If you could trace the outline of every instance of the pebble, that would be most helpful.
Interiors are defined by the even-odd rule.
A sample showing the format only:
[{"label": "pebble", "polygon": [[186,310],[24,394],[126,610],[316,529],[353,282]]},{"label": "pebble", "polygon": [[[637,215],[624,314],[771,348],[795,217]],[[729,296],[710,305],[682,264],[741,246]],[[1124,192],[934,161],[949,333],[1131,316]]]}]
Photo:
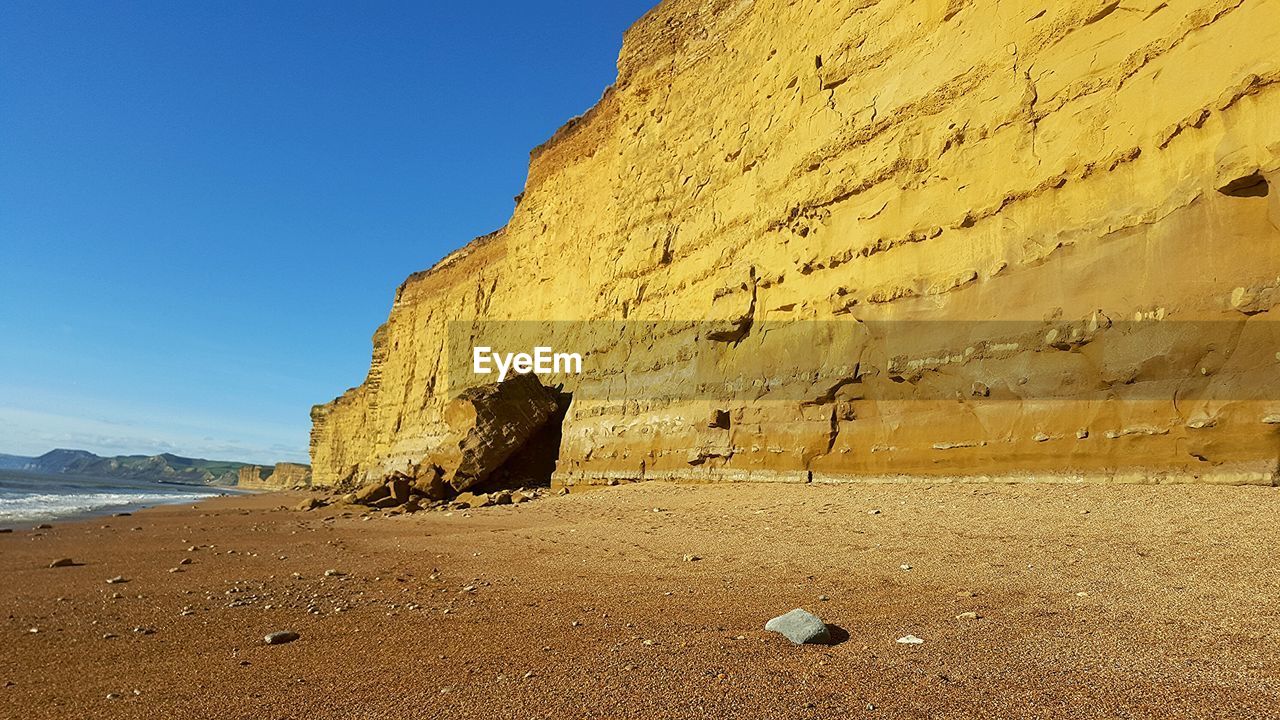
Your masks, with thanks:
[{"label": "pebble", "polygon": [[275,645],[288,643],[300,638],[298,633],[291,631],[276,631],[264,636],[264,642],[269,645]]},{"label": "pebble", "polygon": [[324,576],[329,577],[340,577],[345,575],[345,573],[336,569],[329,569],[324,572]]},{"label": "pebble", "polygon": [[907,635],[896,640],[899,644],[916,645],[924,644],[924,640],[913,635]]},{"label": "pebble", "polygon": [[908,564],[902,564],[901,566],[900,564],[900,569],[904,571],[908,571],[912,570],[912,566]]},{"label": "pebble", "polygon": [[128,582],[128,580],[122,576],[116,576],[108,579],[106,582],[108,584],[119,584]]},{"label": "pebble", "polygon": [[818,600],[824,602],[829,601],[829,598],[826,594],[818,596]]},{"label": "pebble", "polygon": [[75,562],[69,558],[59,558],[50,563],[49,568],[55,568],[75,566]]},{"label": "pebble", "polygon": [[800,608],[796,608],[789,612],[768,621],[765,625],[765,630],[780,633],[794,644],[819,643],[824,644],[830,642],[830,636],[827,626],[820,618]]},{"label": "pebble", "polygon": [[971,611],[967,611],[959,614],[955,616],[957,620],[975,620],[983,618],[979,613]]},{"label": "pebble", "polygon": [[183,558],[179,561],[179,565],[188,565],[192,564],[192,560],[189,558]]},{"label": "pebble", "polygon": [[42,523],[37,525],[36,525],[34,529],[39,530],[52,529],[53,525],[46,523]]},{"label": "pebble", "polygon": [[686,554],[682,556],[682,560],[686,562],[690,562],[702,560],[700,556],[693,554]]}]

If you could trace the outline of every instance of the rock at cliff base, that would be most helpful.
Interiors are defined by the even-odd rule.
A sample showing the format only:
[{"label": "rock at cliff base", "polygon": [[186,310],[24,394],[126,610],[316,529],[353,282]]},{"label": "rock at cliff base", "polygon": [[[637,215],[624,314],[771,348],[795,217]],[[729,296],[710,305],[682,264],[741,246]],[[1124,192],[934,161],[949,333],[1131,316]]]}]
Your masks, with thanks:
[{"label": "rock at cliff base", "polygon": [[366,485],[355,492],[355,502],[361,504],[371,504],[389,496],[392,491],[383,483],[379,482]]},{"label": "rock at cliff base", "polygon": [[456,491],[463,491],[484,483],[492,473],[533,437],[560,408],[556,390],[543,385],[536,375],[528,374],[513,377],[498,383],[469,388],[450,403],[443,414],[449,429],[449,437],[432,457],[433,464],[442,468],[445,482]]},{"label": "rock at cliff base", "polygon": [[426,474],[418,477],[411,483],[411,491],[425,497],[430,500],[443,500],[448,498],[452,493],[444,481],[440,469],[433,466]]},{"label": "rock at cliff base", "polygon": [[827,626],[820,618],[802,609],[797,608],[783,615],[773,618],[766,623],[765,627],[767,631],[778,632],[795,644],[827,644],[830,640],[830,636]]},{"label": "rock at cliff base", "polygon": [[396,507],[404,502],[393,496],[388,495],[380,499],[368,504],[372,507],[379,509],[388,509]]},{"label": "rock at cliff base", "polygon": [[410,483],[410,478],[402,475],[397,475],[387,482],[387,487],[392,497],[396,500],[398,504],[402,504],[409,499]]},{"label": "rock at cliff base", "polygon": [[462,505],[475,508],[488,506],[494,504],[491,496],[487,494],[478,494],[470,492],[462,492],[454,500],[455,505]]},{"label": "rock at cliff base", "polygon": [[303,500],[294,508],[298,511],[310,511],[325,506],[324,502],[318,498],[311,497]]}]

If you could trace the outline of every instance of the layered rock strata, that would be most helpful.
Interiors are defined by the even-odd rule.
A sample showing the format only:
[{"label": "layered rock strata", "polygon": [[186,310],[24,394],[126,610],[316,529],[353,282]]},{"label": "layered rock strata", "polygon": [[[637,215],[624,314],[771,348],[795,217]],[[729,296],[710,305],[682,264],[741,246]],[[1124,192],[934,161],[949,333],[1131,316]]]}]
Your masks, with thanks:
[{"label": "layered rock strata", "polygon": [[270,466],[248,465],[240,468],[236,487],[253,490],[279,490],[309,488],[312,483],[312,473],[309,465],[285,462]]},{"label": "layered rock strata", "polygon": [[[528,347],[527,320],[584,354],[587,373],[550,377],[574,397],[563,422],[555,482],[568,485],[639,479],[837,481],[897,477],[1274,483],[1280,446],[1277,339],[1271,328],[1280,285],[1280,1],[1220,0],[1049,3],[1024,0],[873,0],[844,3],[798,3],[780,0],[667,0],[635,24],[624,37],[617,81],[593,108],[532,152],[527,184],[507,227],[468,244],[399,287],[388,320],[375,334],[371,368],[364,383],[314,410],[311,452],[317,486],[350,486],[419,465],[450,438],[444,408],[475,379],[451,369],[479,337],[510,352]],[[694,387],[723,369],[728,388]],[[612,344],[603,327],[627,324]]]}]

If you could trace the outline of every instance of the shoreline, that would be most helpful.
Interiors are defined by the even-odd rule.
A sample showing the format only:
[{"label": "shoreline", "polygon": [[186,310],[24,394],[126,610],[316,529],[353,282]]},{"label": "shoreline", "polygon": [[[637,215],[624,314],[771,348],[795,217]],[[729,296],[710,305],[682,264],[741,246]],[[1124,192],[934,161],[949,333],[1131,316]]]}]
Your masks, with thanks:
[{"label": "shoreline", "polygon": [[[1270,699],[1280,692],[1280,637],[1273,608],[1279,587],[1280,493],[1265,487],[1098,485],[685,485],[641,483],[476,510],[393,515],[352,506],[291,510],[308,492],[244,494],[143,510],[126,519],[96,518],[0,535],[6,651],[0,658],[0,704],[22,717],[160,717],[725,718],[1205,716],[1231,706],[1236,717],[1278,717]],[[763,628],[765,620],[804,607],[838,629],[836,645],[797,647]],[[287,629],[301,636],[286,645],[265,645],[264,635]],[[914,647],[895,642],[910,633],[926,641]],[[49,569],[62,556],[82,564]]]},{"label": "shoreline", "polygon": [[[104,502],[91,508],[67,512],[39,510],[24,515],[0,518],[0,531],[18,532],[34,525],[58,522],[64,523],[123,514],[130,514],[154,507],[200,502],[214,497],[233,496],[256,491],[235,488],[191,483],[169,482],[85,475],[40,473],[28,471],[4,471],[0,476],[2,482],[7,474],[10,478],[50,483],[47,490],[34,488],[30,490],[0,486],[0,490],[5,490],[13,494],[9,501],[21,500],[25,496],[61,497],[67,499],[106,496],[154,495],[140,501]],[[173,499],[165,500],[164,494],[173,494]]]}]

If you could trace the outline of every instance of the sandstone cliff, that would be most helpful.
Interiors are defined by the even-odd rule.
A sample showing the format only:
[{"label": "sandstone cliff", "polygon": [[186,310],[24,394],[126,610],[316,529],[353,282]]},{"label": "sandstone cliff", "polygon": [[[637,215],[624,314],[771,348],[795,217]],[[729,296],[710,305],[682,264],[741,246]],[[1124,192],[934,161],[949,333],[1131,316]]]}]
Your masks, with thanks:
[{"label": "sandstone cliff", "polygon": [[[364,383],[312,411],[311,453],[317,486],[340,486],[410,468],[437,448],[449,432],[441,410],[469,381],[449,372],[475,335],[502,342],[493,320],[572,321],[559,341],[581,344],[595,375],[556,377],[574,397],[564,422],[556,481],[565,484],[656,478],[719,480],[859,480],[890,476],[1274,482],[1280,441],[1272,308],[1280,294],[1280,79],[1280,2],[1273,0],[1149,0],[1052,3],[1026,0],[867,0],[830,4],[776,0],[668,0],[643,17],[625,36],[617,81],[596,106],[532,152],[527,185],[507,227],[467,245],[398,288],[388,321],[374,334],[372,364]],[[690,390],[686,348],[696,348],[698,378],[717,368],[756,369],[751,389],[717,393]],[[663,320],[661,330],[623,330],[611,347],[601,326]],[[904,340],[891,350],[878,327]]]},{"label": "sandstone cliff", "polygon": [[304,464],[286,463],[278,463],[273,467],[250,465],[241,468],[236,486],[243,489],[258,490],[283,490],[310,487],[312,483],[310,467]]}]

